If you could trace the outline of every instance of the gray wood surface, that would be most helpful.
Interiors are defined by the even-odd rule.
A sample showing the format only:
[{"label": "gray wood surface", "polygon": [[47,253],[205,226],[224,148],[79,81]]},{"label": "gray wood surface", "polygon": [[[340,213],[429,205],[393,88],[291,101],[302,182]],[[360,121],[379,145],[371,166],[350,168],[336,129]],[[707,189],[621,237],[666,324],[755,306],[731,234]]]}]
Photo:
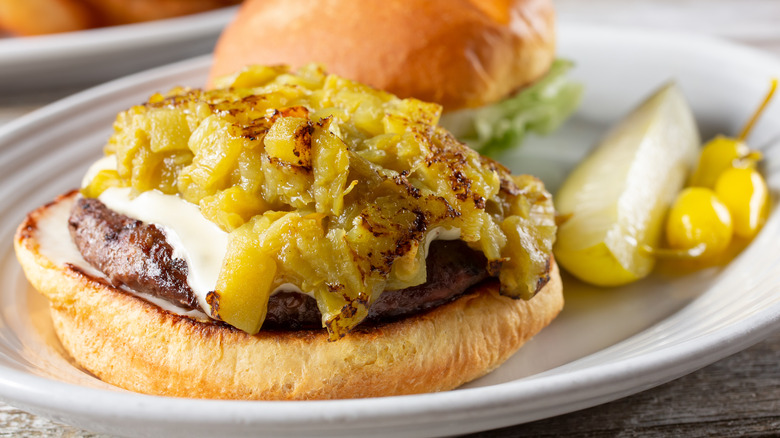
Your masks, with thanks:
[{"label": "gray wood surface", "polygon": [[560,416],[523,425],[471,435],[471,437],[616,437],[741,437],[780,436],[780,331],[764,341],[748,349],[674,381],[632,396],[599,406]]}]

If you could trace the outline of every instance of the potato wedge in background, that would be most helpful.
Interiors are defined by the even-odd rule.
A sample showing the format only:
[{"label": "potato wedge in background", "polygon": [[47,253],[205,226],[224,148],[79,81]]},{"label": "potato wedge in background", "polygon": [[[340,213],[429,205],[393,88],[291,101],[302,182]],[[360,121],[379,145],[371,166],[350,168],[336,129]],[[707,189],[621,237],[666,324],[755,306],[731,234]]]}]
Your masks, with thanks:
[{"label": "potato wedge in background", "polygon": [[103,25],[114,25],[134,23],[176,17],[201,12],[221,7],[237,4],[241,0],[80,0],[84,3],[90,5],[99,16]]},{"label": "potato wedge in background", "polygon": [[0,0],[0,28],[16,35],[26,36],[82,30],[95,26],[95,19],[88,6],[77,0]]},{"label": "potato wedge in background", "polygon": [[238,4],[242,0],[0,0],[0,31],[5,31],[18,36],[29,36],[83,30],[92,28],[142,22],[169,18],[203,12],[222,7]]}]

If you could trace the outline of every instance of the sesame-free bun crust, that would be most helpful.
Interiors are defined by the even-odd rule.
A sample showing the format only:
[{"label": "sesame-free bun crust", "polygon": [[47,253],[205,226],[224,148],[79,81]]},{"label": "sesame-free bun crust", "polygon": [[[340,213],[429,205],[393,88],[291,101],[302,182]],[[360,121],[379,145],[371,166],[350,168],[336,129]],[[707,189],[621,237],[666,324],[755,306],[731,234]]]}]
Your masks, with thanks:
[{"label": "sesame-free bun crust", "polygon": [[210,79],[235,72],[250,64],[276,65],[287,64],[296,67],[313,62],[321,63],[329,72],[385,90],[402,97],[412,97],[442,104],[446,110],[480,106],[500,100],[544,75],[554,59],[555,33],[552,0],[424,0],[383,2],[342,0],[246,0],[234,21],[225,29],[216,47]]},{"label": "sesame-free bun crust", "polygon": [[[328,399],[384,396],[448,390],[481,376],[497,367],[556,316],[563,305],[562,288],[557,266],[553,263],[548,284],[531,301],[514,300],[498,295],[495,282],[480,286],[472,293],[430,312],[381,326],[355,330],[337,342],[328,342],[326,331],[263,332],[253,336],[221,324],[201,322],[169,312],[84,273],[73,265],[57,265],[40,252],[38,222],[52,210],[54,202],[31,213],[18,229],[15,240],[16,255],[32,285],[49,299],[55,330],[65,348],[80,365],[104,381],[129,390],[150,394],[183,397],[229,399]],[[74,194],[56,199],[55,203],[73,203]]]}]

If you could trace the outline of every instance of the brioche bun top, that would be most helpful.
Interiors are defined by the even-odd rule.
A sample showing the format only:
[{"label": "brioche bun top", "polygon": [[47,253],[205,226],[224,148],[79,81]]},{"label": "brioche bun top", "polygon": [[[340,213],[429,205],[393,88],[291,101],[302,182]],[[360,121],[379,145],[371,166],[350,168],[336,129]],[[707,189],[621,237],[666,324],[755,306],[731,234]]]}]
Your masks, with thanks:
[{"label": "brioche bun top", "polygon": [[311,62],[319,62],[332,73],[362,82],[403,97],[413,97],[442,104],[446,110],[477,107],[497,101],[543,76],[554,59],[554,12],[551,0],[451,0],[375,1],[323,0],[312,2],[301,0],[249,0],[244,3],[235,19],[224,31],[216,47],[209,82],[213,83],[214,78],[232,73],[249,64],[287,64],[295,68]]}]

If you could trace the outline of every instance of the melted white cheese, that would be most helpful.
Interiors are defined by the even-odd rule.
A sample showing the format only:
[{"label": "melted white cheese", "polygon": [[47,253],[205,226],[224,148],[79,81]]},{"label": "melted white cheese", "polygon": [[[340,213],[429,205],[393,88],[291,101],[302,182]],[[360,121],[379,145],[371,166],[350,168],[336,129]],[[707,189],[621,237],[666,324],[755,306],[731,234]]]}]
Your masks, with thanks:
[{"label": "melted white cheese", "polygon": [[301,290],[299,286],[292,283],[282,283],[273,290],[270,295],[273,295],[279,292],[295,292],[311,296],[314,299],[314,294],[310,292],[305,292]]},{"label": "melted white cheese", "polygon": [[425,238],[424,246],[425,250],[425,254],[427,255],[429,250],[430,244],[433,240],[456,240],[460,238],[461,232],[460,228],[456,228],[446,229],[442,227],[436,227],[429,231]]},{"label": "melted white cheese", "polygon": [[210,307],[206,301],[206,295],[215,288],[220,270],[227,251],[228,234],[202,215],[198,206],[188,202],[175,195],[167,195],[155,190],[143,192],[131,200],[129,188],[108,188],[97,198],[110,209],[114,211],[150,224],[154,224],[161,228],[173,250],[173,257],[185,260],[188,268],[187,281],[195,294],[202,308],[210,311]]}]

